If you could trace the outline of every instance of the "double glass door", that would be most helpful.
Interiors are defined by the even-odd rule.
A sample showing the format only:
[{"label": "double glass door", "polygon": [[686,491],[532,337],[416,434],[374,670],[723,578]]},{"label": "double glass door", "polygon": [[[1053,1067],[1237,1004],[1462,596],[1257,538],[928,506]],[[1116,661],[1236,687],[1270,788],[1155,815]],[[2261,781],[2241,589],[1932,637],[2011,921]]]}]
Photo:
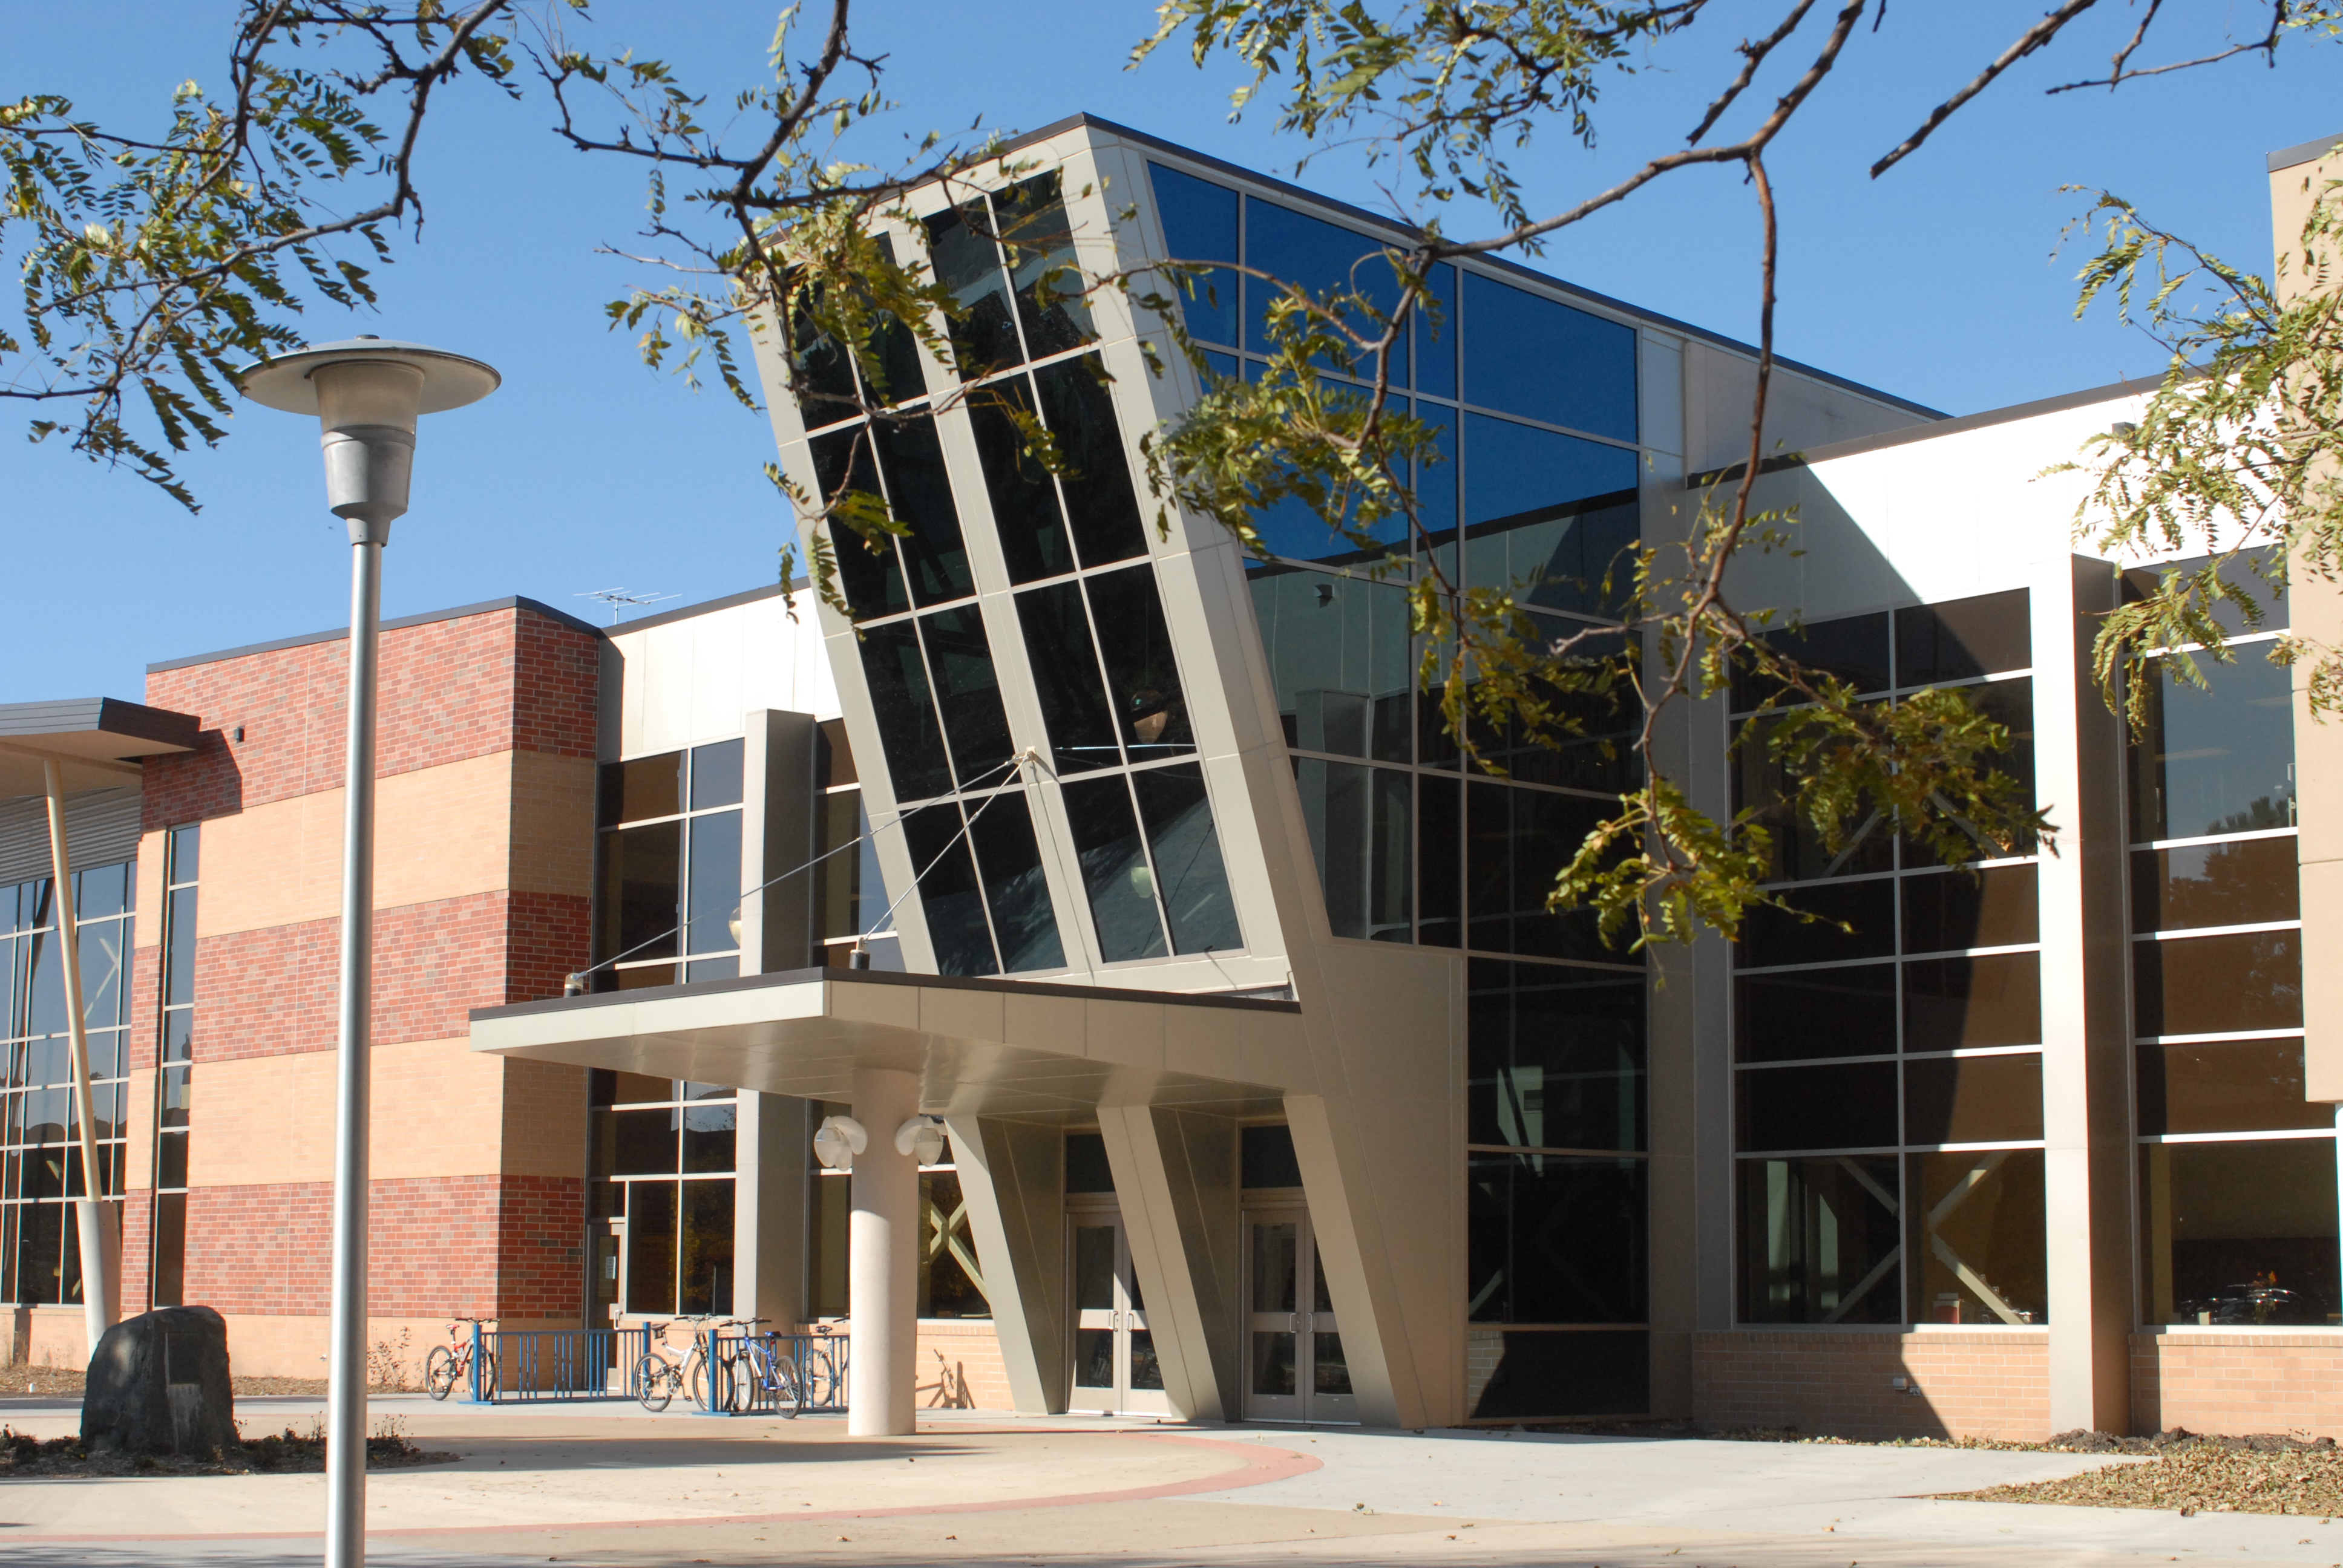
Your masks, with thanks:
[{"label": "double glass door", "polygon": [[1116,1210],[1099,1210],[1070,1215],[1070,1256],[1073,1302],[1073,1357],[1070,1410],[1168,1413],[1169,1405],[1144,1304],[1131,1264],[1127,1236]]},{"label": "double glass door", "polygon": [[1324,1280],[1306,1210],[1249,1211],[1246,1215],[1246,1418],[1251,1419],[1338,1422],[1356,1421],[1356,1406],[1337,1321]]}]

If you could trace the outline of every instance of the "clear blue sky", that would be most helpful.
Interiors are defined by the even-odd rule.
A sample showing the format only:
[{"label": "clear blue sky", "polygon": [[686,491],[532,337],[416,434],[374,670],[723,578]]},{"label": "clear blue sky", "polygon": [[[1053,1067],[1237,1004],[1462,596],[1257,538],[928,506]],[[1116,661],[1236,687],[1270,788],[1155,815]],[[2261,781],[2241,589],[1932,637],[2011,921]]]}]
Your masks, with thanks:
[{"label": "clear blue sky", "polygon": [[[2077,249],[2054,256],[2063,223],[2081,207],[2062,184],[2108,186],[2221,254],[2266,271],[2269,250],[2264,153],[2343,130],[2343,47],[2297,47],[2274,72],[2249,59],[2107,92],[2044,95],[2044,87],[2092,73],[2136,24],[2136,7],[2111,4],[2054,52],[2025,62],[1881,182],[1864,171],[2041,12],[2037,4],[1976,0],[1961,5],[1896,5],[1880,33],[1864,32],[1772,160],[1786,236],[1778,341],[1785,354],[1958,414],[2156,372],[2154,346],[2105,320],[2070,321]],[[389,549],[386,612],[396,616],[518,593],[605,620],[581,593],[618,585],[691,602],[770,581],[789,520],[759,469],[773,454],[763,418],[640,368],[628,337],[605,331],[599,307],[628,286],[632,269],[593,247],[630,242],[641,217],[640,168],[563,150],[539,96],[514,104],[461,81],[432,124],[421,165],[429,222],[380,276],[379,315],[313,317],[319,340],[367,330],[472,352],[503,369],[505,388],[486,405],[425,422],[414,508]],[[0,436],[0,575],[6,604],[0,702],[97,694],[139,697],[146,662],[333,627],[346,620],[347,548],[323,505],[314,424],[253,408],[221,449],[186,463],[204,510],[192,518],[136,478],[23,440],[20,410]],[[1126,50],[1152,21],[1145,3],[892,0],[869,6],[858,44],[890,55],[890,135],[975,123],[1022,130],[1086,109],[1244,165],[1286,174],[1304,148],[1277,136],[1266,107],[1229,124],[1226,73],[1201,75],[1175,56],[1126,73]],[[1755,230],[1748,195],[1730,174],[1699,171],[1664,183],[1558,241],[1538,265],[1575,282],[1738,337],[1754,335]],[[9,0],[0,97],[56,91],[110,126],[157,130],[176,81],[220,82],[232,7],[219,0],[48,5]],[[1741,33],[1772,26],[1773,8],[1750,4],[1719,15],[1733,35],[1704,53],[1672,45],[1611,86],[1596,152],[1553,136],[1520,159],[1534,206],[1555,208],[1677,144],[1733,62],[1724,52]],[[588,41],[669,59],[719,104],[759,78],[773,11],[741,0],[602,2]],[[1367,206],[1388,207],[1381,174],[1339,150],[1314,162],[1303,183]],[[2193,25],[2260,14],[2241,1]],[[2219,41],[2175,30],[2167,51]]]}]

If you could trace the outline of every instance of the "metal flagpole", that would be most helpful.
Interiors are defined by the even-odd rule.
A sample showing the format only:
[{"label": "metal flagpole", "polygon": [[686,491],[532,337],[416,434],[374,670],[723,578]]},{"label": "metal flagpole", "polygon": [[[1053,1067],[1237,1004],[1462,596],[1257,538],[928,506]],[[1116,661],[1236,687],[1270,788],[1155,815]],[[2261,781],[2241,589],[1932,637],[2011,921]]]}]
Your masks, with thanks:
[{"label": "metal flagpole", "polygon": [[111,1245],[113,1212],[105,1199],[105,1169],[98,1158],[75,900],[70,878],[63,769],[57,759],[44,758],[53,878],[52,909],[55,918],[68,1022],[68,1037],[82,1171],[82,1194],[75,1202],[88,1352],[94,1356],[101,1336],[113,1324],[117,1301],[118,1245]]}]

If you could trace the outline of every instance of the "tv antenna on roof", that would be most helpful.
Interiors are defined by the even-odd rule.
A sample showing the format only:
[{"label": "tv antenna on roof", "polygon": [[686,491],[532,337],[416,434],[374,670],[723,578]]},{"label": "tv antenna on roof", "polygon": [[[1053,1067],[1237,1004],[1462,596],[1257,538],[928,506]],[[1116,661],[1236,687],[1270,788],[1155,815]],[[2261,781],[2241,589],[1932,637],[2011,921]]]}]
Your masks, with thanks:
[{"label": "tv antenna on roof", "polygon": [[612,626],[618,624],[624,608],[645,606],[679,596],[672,594],[642,594],[622,588],[607,589],[578,594],[572,597],[588,598],[605,603],[610,609]]}]

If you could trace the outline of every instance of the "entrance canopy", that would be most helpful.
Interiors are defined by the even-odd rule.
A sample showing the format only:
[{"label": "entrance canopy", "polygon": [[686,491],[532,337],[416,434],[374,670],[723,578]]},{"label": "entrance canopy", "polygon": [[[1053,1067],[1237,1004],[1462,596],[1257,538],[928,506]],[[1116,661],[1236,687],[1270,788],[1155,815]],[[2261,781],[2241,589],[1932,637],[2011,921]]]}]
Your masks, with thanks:
[{"label": "entrance canopy", "polygon": [[105,697],[0,705],[0,798],[45,793],[44,759],[55,759],[63,765],[65,789],[73,791],[117,788],[139,778],[138,758],[194,750],[198,741],[199,721],[196,717]]},{"label": "entrance canopy", "polygon": [[892,1069],[920,1075],[921,1110],[936,1113],[1083,1121],[1103,1104],[1174,1106],[1230,1115],[1277,1114],[1296,1068],[1306,1060],[1300,1006],[1292,1001],[832,969],[811,970],[476,1010],[471,1015],[475,1051],[719,1084],[808,1099],[850,1101],[856,1069]]}]

